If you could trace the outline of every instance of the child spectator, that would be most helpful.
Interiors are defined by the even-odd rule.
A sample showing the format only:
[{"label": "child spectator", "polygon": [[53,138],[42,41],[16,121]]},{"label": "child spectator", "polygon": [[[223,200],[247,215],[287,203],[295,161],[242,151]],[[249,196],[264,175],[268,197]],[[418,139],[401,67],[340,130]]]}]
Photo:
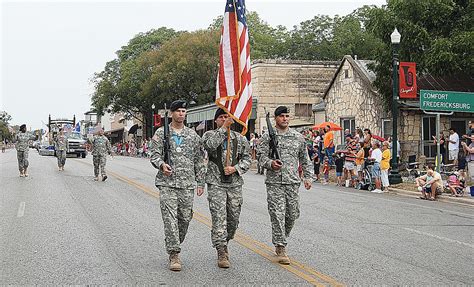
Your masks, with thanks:
[{"label": "child spectator", "polygon": [[323,172],[324,176],[324,180],[323,184],[328,184],[329,180],[329,171],[330,169],[329,162],[328,158],[326,158],[324,159]]},{"label": "child spectator", "polygon": [[451,195],[449,196],[457,196],[455,197],[463,196],[465,185],[465,181],[463,177],[458,174],[452,174],[454,175],[450,175],[448,179],[448,187],[451,192]]},{"label": "child spectator", "polygon": [[355,186],[354,182],[357,177],[355,175],[355,167],[356,153],[354,152],[355,148],[355,146],[348,146],[345,155],[344,171],[345,175],[346,183],[346,187]]},{"label": "child spectator", "polygon": [[364,150],[361,145],[357,144],[358,152],[356,153],[356,157],[355,161],[357,174],[358,176],[358,180],[360,181],[362,180],[364,164],[364,154],[365,154]]},{"label": "child spectator", "polygon": [[336,153],[335,154],[335,160],[336,170],[337,184],[338,186],[342,186],[343,184],[343,175],[344,159],[343,154],[342,154],[339,152]]},{"label": "child spectator", "polygon": [[316,149],[313,155],[313,158],[314,174],[316,178],[317,181],[321,180],[320,179],[320,175],[319,177],[320,171],[320,161],[319,154],[317,150]]}]

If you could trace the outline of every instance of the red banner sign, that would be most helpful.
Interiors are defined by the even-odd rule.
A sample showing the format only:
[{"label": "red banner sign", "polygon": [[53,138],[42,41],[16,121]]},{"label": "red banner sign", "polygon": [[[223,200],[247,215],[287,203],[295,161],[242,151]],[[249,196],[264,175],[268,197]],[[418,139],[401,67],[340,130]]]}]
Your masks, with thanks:
[{"label": "red banner sign", "polygon": [[161,125],[161,115],[157,114],[154,114],[154,127],[160,127]]},{"label": "red banner sign", "polygon": [[416,69],[416,62],[400,62],[399,69],[399,94],[400,98],[409,99],[416,99],[417,97]]}]

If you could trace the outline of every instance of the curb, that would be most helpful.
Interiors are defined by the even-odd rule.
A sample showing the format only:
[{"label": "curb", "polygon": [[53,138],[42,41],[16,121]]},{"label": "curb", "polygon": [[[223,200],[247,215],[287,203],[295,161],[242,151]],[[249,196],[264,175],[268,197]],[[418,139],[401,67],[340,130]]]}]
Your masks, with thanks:
[{"label": "curb", "polygon": [[[438,201],[443,202],[456,203],[461,204],[470,205],[474,206],[474,198],[472,199],[464,197],[451,197],[443,195],[438,195],[437,198]],[[402,194],[402,195],[418,197],[422,194],[421,193],[407,190],[389,187],[389,191],[392,193],[397,194]],[[464,196],[469,196],[470,198],[470,195],[466,195]]]}]

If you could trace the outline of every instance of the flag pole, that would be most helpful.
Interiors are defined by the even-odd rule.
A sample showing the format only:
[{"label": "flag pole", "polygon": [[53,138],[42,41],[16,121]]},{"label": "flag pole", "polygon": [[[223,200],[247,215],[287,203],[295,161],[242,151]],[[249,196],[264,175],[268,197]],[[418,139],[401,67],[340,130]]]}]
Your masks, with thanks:
[{"label": "flag pole", "polygon": [[230,127],[228,127],[227,130],[227,145],[226,158],[225,167],[230,166],[230,142],[231,144],[230,137]]}]

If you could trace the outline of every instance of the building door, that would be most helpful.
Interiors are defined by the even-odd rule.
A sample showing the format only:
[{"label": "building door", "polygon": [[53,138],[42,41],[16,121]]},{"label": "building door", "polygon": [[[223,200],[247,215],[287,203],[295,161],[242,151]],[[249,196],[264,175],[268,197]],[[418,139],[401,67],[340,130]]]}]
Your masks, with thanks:
[{"label": "building door", "polygon": [[436,135],[436,117],[427,116],[422,118],[422,134],[423,154],[428,158],[432,158],[436,157],[436,146],[433,141],[432,137]]},{"label": "building door", "polygon": [[450,127],[453,127],[458,134],[460,138],[467,133],[467,125],[466,120],[451,120],[450,125]]}]

